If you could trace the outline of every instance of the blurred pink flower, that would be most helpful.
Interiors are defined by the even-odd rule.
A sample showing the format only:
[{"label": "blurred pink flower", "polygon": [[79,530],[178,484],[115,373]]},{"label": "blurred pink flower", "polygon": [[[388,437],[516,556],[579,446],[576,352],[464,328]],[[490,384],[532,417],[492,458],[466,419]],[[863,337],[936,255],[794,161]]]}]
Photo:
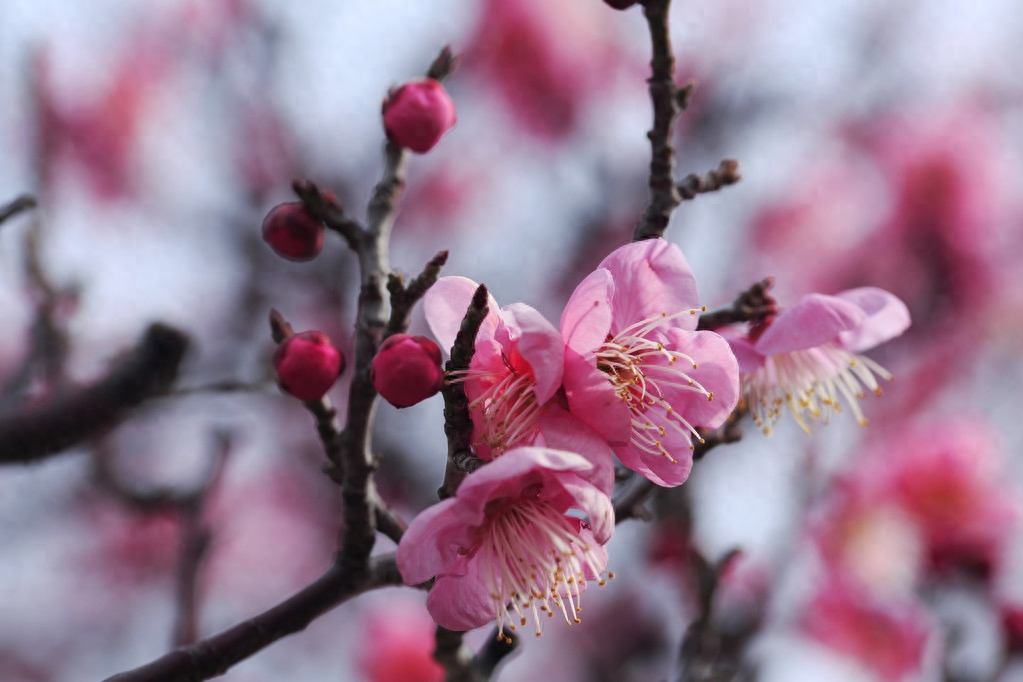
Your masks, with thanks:
[{"label": "blurred pink flower", "polygon": [[832,576],[819,588],[803,614],[802,627],[808,635],[836,651],[856,659],[887,682],[897,682],[916,672],[920,669],[927,640],[931,629],[924,610],[914,602],[897,602],[887,599],[882,603],[848,584]]},{"label": "blurred pink flower", "polygon": [[367,614],[362,625],[362,639],[357,654],[358,665],[367,682],[443,682],[445,675],[443,667],[432,658],[435,643],[433,622],[420,605],[416,606],[397,599],[388,600],[386,608],[380,608]]},{"label": "blurred pink flower", "polygon": [[726,341],[713,332],[695,331],[700,311],[695,279],[680,249],[660,238],[626,245],[613,252],[575,289],[563,313],[560,326],[566,342],[564,384],[570,411],[605,438],[624,465],[662,486],[677,486],[686,480],[692,465],[692,439],[701,439],[695,427],[716,428],[733,410],[738,398],[738,367]]},{"label": "blurred pink flower", "polygon": [[397,562],[405,584],[417,585],[436,577],[426,604],[437,624],[459,632],[479,627],[496,617],[501,638],[506,624],[512,630],[525,625],[531,612],[538,637],[541,633],[540,612],[553,616],[552,606],[560,610],[569,624],[578,622],[581,594],[588,579],[602,582],[608,554],[604,548],[614,529],[614,512],[609,497],[586,480],[594,466],[577,454],[529,446],[509,452],[466,477],[455,496],[426,509],[413,520],[397,548]]},{"label": "blurred pink flower", "polygon": [[736,355],[742,375],[742,395],[757,424],[768,434],[786,406],[803,431],[811,432],[807,422],[829,417],[831,411],[840,412],[840,396],[861,424],[867,424],[857,402],[866,388],[880,395],[881,390],[876,377],[891,380],[891,376],[885,369],[860,353],[901,334],[910,324],[909,312],[900,300],[886,291],[871,286],[843,291],[836,295],[809,294],[780,314],[752,326],[745,336],[726,331],[726,337]]},{"label": "blurred pink flower", "polygon": [[487,85],[494,87],[502,98],[507,110],[523,128],[536,136],[556,140],[571,134],[581,118],[581,109],[590,94],[609,82],[608,73],[620,61],[611,46],[608,18],[588,7],[588,0],[566,0],[553,4],[538,0],[486,0],[478,12],[479,22],[464,61],[467,67],[479,70]]},{"label": "blurred pink flower", "polygon": [[924,536],[932,564],[936,568],[965,565],[987,574],[999,560],[1016,522],[1017,508],[1009,490],[1003,486],[996,443],[989,429],[980,422],[958,420],[953,422],[911,427],[885,440],[883,447],[893,456],[886,457],[887,484],[886,495],[910,516]]}]

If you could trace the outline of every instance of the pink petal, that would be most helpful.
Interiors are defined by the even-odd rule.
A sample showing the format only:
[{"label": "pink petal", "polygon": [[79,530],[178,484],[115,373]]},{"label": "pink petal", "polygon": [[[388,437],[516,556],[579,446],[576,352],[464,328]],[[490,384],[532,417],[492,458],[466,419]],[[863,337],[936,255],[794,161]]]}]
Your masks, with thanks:
[{"label": "pink petal", "polygon": [[753,344],[747,336],[740,334],[729,328],[724,328],[716,332],[727,341],[738,363],[739,371],[746,373],[750,373],[764,366],[766,358],[755,350]]},{"label": "pink petal", "polygon": [[773,355],[811,348],[836,340],[841,332],[856,328],[866,320],[867,314],[856,304],[837,297],[814,293],[806,296],[776,317],[753,346],[761,355]]},{"label": "pink petal", "polygon": [[902,334],[911,324],[909,311],[901,299],[883,289],[872,287],[862,287],[841,292],[835,296],[860,307],[867,314],[867,319],[857,328],[841,332],[839,336],[841,343],[846,349],[857,352],[869,349]]},{"label": "pink petal", "polygon": [[[612,304],[613,333],[634,323],[666,313],[670,314],[700,308],[695,278],[681,251],[677,246],[662,239],[650,239],[628,244],[612,252],[598,267],[609,270],[614,282],[614,296]],[[699,315],[686,315],[667,323],[673,326],[691,330],[696,328]]]},{"label": "pink petal", "polygon": [[589,275],[577,286],[566,306],[561,318],[560,327],[566,345],[580,353],[592,352],[602,345],[606,339],[611,326],[612,313],[610,304],[614,293],[614,284],[610,271],[601,267]]},{"label": "pink petal", "polygon": [[460,556],[456,574],[439,576],[427,596],[427,609],[437,624],[452,631],[466,631],[485,625],[495,618],[495,607],[480,573],[479,560]]},{"label": "pink petal", "polygon": [[608,495],[612,492],[614,483],[614,466],[610,448],[604,439],[583,422],[555,403],[550,403],[539,423],[542,441],[539,445],[580,454],[593,464],[594,469],[586,478]]},{"label": "pink petal", "polygon": [[457,559],[459,548],[472,544],[471,526],[459,508],[460,504],[454,498],[437,503],[418,514],[404,534],[397,549],[396,560],[404,582],[408,585],[418,585],[450,569]]},{"label": "pink petal", "polygon": [[[427,321],[440,346],[446,353],[450,352],[464,316],[479,285],[470,279],[462,277],[451,276],[441,278],[430,288],[424,298],[424,308]],[[493,296],[488,294],[488,313],[481,327],[477,338],[492,337],[498,323],[498,306]]]},{"label": "pink petal", "polygon": [[610,444],[627,442],[630,437],[631,414],[628,407],[618,396],[607,375],[596,368],[595,359],[592,355],[588,358],[580,355],[571,349],[566,349],[565,361],[564,385],[570,412],[588,424]]},{"label": "pink petal", "polygon": [[733,411],[738,401],[740,391],[738,363],[727,341],[718,334],[708,331],[687,331],[673,328],[667,332],[670,342],[669,349],[689,355],[697,365],[697,369],[681,367],[678,361],[674,367],[685,372],[688,376],[713,394],[713,401],[698,392],[682,390],[665,391],[664,396],[676,411],[694,426],[712,429],[721,425]]},{"label": "pink petal", "polygon": [[557,485],[561,492],[557,497],[552,496],[549,500],[555,509],[575,509],[585,513],[591,530],[596,541],[600,545],[606,544],[613,533],[615,525],[615,521],[613,505],[608,495],[582,479],[567,476],[560,479]]},{"label": "pink petal", "polygon": [[526,488],[538,484],[542,486],[555,482],[560,475],[577,476],[584,479],[591,475],[593,465],[581,456],[573,453],[539,447],[529,447],[513,448],[466,477],[458,488],[457,499],[478,514],[479,521],[472,525],[481,524],[486,505],[493,500],[508,498],[518,499]]},{"label": "pink petal", "polygon": [[682,435],[669,431],[663,441],[665,446],[677,461],[673,463],[665,457],[641,451],[630,443],[614,448],[615,453],[626,467],[642,475],[656,484],[665,487],[674,487],[686,482],[692,467],[692,452],[689,448],[690,444]]},{"label": "pink petal", "polygon": [[523,303],[513,303],[500,311],[500,323],[495,333],[495,339],[509,351],[514,347],[533,370],[536,385],[534,389],[538,400],[541,404],[550,399],[562,383],[564,356],[564,343],[558,330],[535,309]]}]

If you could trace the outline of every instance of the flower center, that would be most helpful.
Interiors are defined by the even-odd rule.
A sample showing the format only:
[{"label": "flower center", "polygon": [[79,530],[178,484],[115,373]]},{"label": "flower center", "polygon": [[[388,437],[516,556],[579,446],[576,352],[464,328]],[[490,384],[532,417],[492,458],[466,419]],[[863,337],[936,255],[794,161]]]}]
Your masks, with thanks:
[{"label": "flower center", "polygon": [[448,373],[448,381],[452,383],[465,382],[479,395],[470,401],[470,410],[482,414],[482,423],[475,434],[477,444],[482,443],[490,449],[493,458],[514,447],[530,445],[536,440],[541,407],[535,393],[536,380],[530,368],[518,368],[502,353],[503,363],[499,370],[490,368],[461,370]]},{"label": "flower center", "polygon": [[587,577],[596,578],[601,586],[607,582],[601,576],[606,556],[582,539],[578,519],[573,520],[557,512],[545,502],[533,499],[522,499],[492,516],[489,522],[482,530],[480,542],[476,550],[476,559],[480,562],[482,577],[493,601],[498,628],[498,639],[507,638],[503,629],[507,622],[511,631],[528,623],[527,614],[531,612],[538,637],[542,635],[540,611],[553,618],[555,608],[559,609],[568,624],[580,623],[581,595]]},{"label": "flower center", "polygon": [[832,412],[841,412],[839,397],[843,399],[861,425],[867,424],[858,403],[868,389],[879,396],[882,392],[876,377],[891,381],[893,376],[877,363],[862,355],[855,354],[830,342],[818,347],[769,356],[762,367],[742,376],[744,400],[758,426],[768,435],[785,406],[803,431],[811,434],[807,421],[821,420],[826,424]]},{"label": "flower center", "polygon": [[698,369],[697,363],[689,356],[678,350],[666,348],[661,342],[645,338],[650,332],[672,320],[685,315],[694,315],[701,311],[694,309],[670,315],[666,313],[633,324],[608,339],[596,352],[597,367],[608,376],[618,396],[631,411],[631,441],[634,446],[647,453],[666,457],[673,465],[677,461],[663,444],[670,430],[683,435],[693,448],[691,437],[704,442],[692,424],[674,409],[668,398],[680,391],[700,393],[712,401],[714,395],[688,374],[685,368]]}]

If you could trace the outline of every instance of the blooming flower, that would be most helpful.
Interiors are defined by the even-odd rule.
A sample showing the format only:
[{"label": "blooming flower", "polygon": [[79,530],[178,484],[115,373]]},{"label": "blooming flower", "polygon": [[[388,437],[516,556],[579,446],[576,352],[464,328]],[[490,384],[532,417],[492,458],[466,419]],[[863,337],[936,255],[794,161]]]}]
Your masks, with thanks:
[{"label": "blooming flower", "polygon": [[882,679],[888,682],[897,682],[918,671],[921,666],[930,628],[925,612],[914,602],[894,602],[889,599],[883,603],[849,584],[831,577],[818,590],[803,616],[802,625],[807,634],[834,650],[854,658],[871,669]]},{"label": "blooming flower", "polygon": [[742,396],[757,423],[767,434],[786,406],[803,431],[811,432],[807,422],[828,417],[831,411],[840,412],[839,399],[843,398],[861,425],[867,423],[857,402],[867,388],[879,395],[881,390],[876,378],[893,379],[888,371],[860,353],[901,334],[910,324],[909,313],[900,299],[879,288],[864,287],[845,291],[835,295],[810,294],[782,313],[753,326],[745,336],[726,334],[742,373]]},{"label": "blooming flower", "polygon": [[561,318],[561,328],[566,344],[564,384],[570,411],[605,438],[624,465],[662,486],[676,486],[687,479],[692,463],[693,439],[701,440],[695,427],[717,428],[733,410],[738,398],[738,367],[726,341],[713,332],[695,331],[700,310],[694,276],[678,247],[659,238],[626,245],[613,252],[575,289]]},{"label": "blooming flower", "polygon": [[397,548],[397,562],[405,584],[416,585],[436,577],[426,605],[439,626],[458,631],[473,629],[496,617],[501,638],[507,624],[510,630],[527,623],[531,612],[538,636],[542,633],[540,611],[553,616],[553,609],[559,609],[569,624],[579,622],[580,601],[587,579],[600,581],[608,558],[604,547],[614,529],[613,507],[607,495],[586,480],[594,466],[580,455],[546,448],[526,447],[510,452],[466,477],[455,496],[430,507],[413,520]]}]

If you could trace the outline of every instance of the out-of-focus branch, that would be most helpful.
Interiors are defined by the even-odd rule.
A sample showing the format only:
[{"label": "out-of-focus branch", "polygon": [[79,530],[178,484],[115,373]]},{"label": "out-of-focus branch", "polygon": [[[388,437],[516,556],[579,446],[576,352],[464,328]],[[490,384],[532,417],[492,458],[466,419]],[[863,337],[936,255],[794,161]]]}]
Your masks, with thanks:
[{"label": "out-of-focus branch", "polygon": [[390,294],[391,308],[391,314],[387,329],[386,336],[398,333],[403,333],[408,329],[410,322],[410,315],[414,306],[426,293],[439,277],[441,269],[448,259],[448,251],[441,251],[429,261],[423,271],[406,286],[403,282],[401,276],[396,274],[391,274],[388,280],[387,287]]},{"label": "out-of-focus branch", "polygon": [[285,636],[301,631],[317,618],[347,600],[372,589],[403,584],[392,554],[369,560],[364,570],[349,570],[340,557],[321,577],[288,599],[265,612],[204,640],[177,649],[146,665],[110,677],[104,682],[197,682],[224,674],[231,667]]},{"label": "out-of-focus branch", "polygon": [[712,565],[696,548],[689,548],[689,565],[697,584],[698,616],[688,627],[680,645],[680,662],[677,682],[722,682],[732,679],[738,667],[733,668],[733,661],[720,660],[723,636],[712,625],[712,609],[722,570],[737,554],[737,550],[730,551]]},{"label": "out-of-focus branch", "polygon": [[102,434],[125,418],[131,409],[149,399],[166,392],[175,380],[189,341],[181,331],[163,324],[151,325],[138,344],[121,363],[104,378],[89,386],[60,395],[41,406],[24,407],[0,415],[0,464],[32,461],[56,454],[72,446]]},{"label": "out-of-focus branch", "polygon": [[316,217],[323,222],[325,226],[341,235],[352,250],[358,250],[358,246],[366,231],[360,223],[346,214],[342,206],[332,192],[322,192],[316,184],[308,180],[295,180],[292,184],[293,190],[310,212]]},{"label": "out-of-focus branch", "polygon": [[773,285],[773,278],[769,277],[755,283],[736,297],[731,305],[704,313],[700,316],[697,328],[701,330],[715,330],[733,324],[745,322],[757,323],[778,313],[778,306],[769,292]]},{"label": "out-of-focus branch", "polygon": [[[448,456],[443,483],[437,493],[442,500],[454,495],[466,474],[478,467],[480,462],[472,452],[471,445],[473,427],[469,409],[469,402],[462,383],[449,380],[445,381],[442,393],[444,400],[445,433],[448,441]],[[451,356],[445,367],[448,376],[457,371],[467,370],[475,352],[475,338],[489,310],[487,285],[481,284],[476,290],[464,317],[451,350]]]},{"label": "out-of-focus branch", "polygon": [[0,224],[20,213],[36,208],[38,204],[36,199],[33,195],[24,194],[7,203],[0,206]]},{"label": "out-of-focus branch", "polygon": [[518,650],[519,638],[513,632],[499,638],[496,630],[475,656],[471,650],[463,641],[463,633],[448,630],[438,626],[436,630],[436,644],[433,657],[446,671],[446,682],[486,682],[492,678],[498,666],[511,654]]},{"label": "out-of-focus branch", "polygon": [[675,83],[675,63],[669,34],[668,15],[670,0],[647,0],[643,5],[652,43],[651,76],[648,80],[649,90],[653,106],[654,120],[648,135],[651,145],[651,158],[649,180],[649,198],[643,215],[635,229],[633,240],[638,241],[662,236],[669,222],[672,212],[682,202],[673,177],[674,165],[674,151],[672,140],[675,122],[679,114],[688,102],[694,85],[690,84],[679,90]]},{"label": "out-of-focus branch", "polygon": [[703,176],[694,173],[685,177],[677,187],[681,200],[691,200],[700,194],[718,191],[723,187],[737,183],[741,178],[738,161],[727,159],[722,161],[717,169],[709,172]]}]

